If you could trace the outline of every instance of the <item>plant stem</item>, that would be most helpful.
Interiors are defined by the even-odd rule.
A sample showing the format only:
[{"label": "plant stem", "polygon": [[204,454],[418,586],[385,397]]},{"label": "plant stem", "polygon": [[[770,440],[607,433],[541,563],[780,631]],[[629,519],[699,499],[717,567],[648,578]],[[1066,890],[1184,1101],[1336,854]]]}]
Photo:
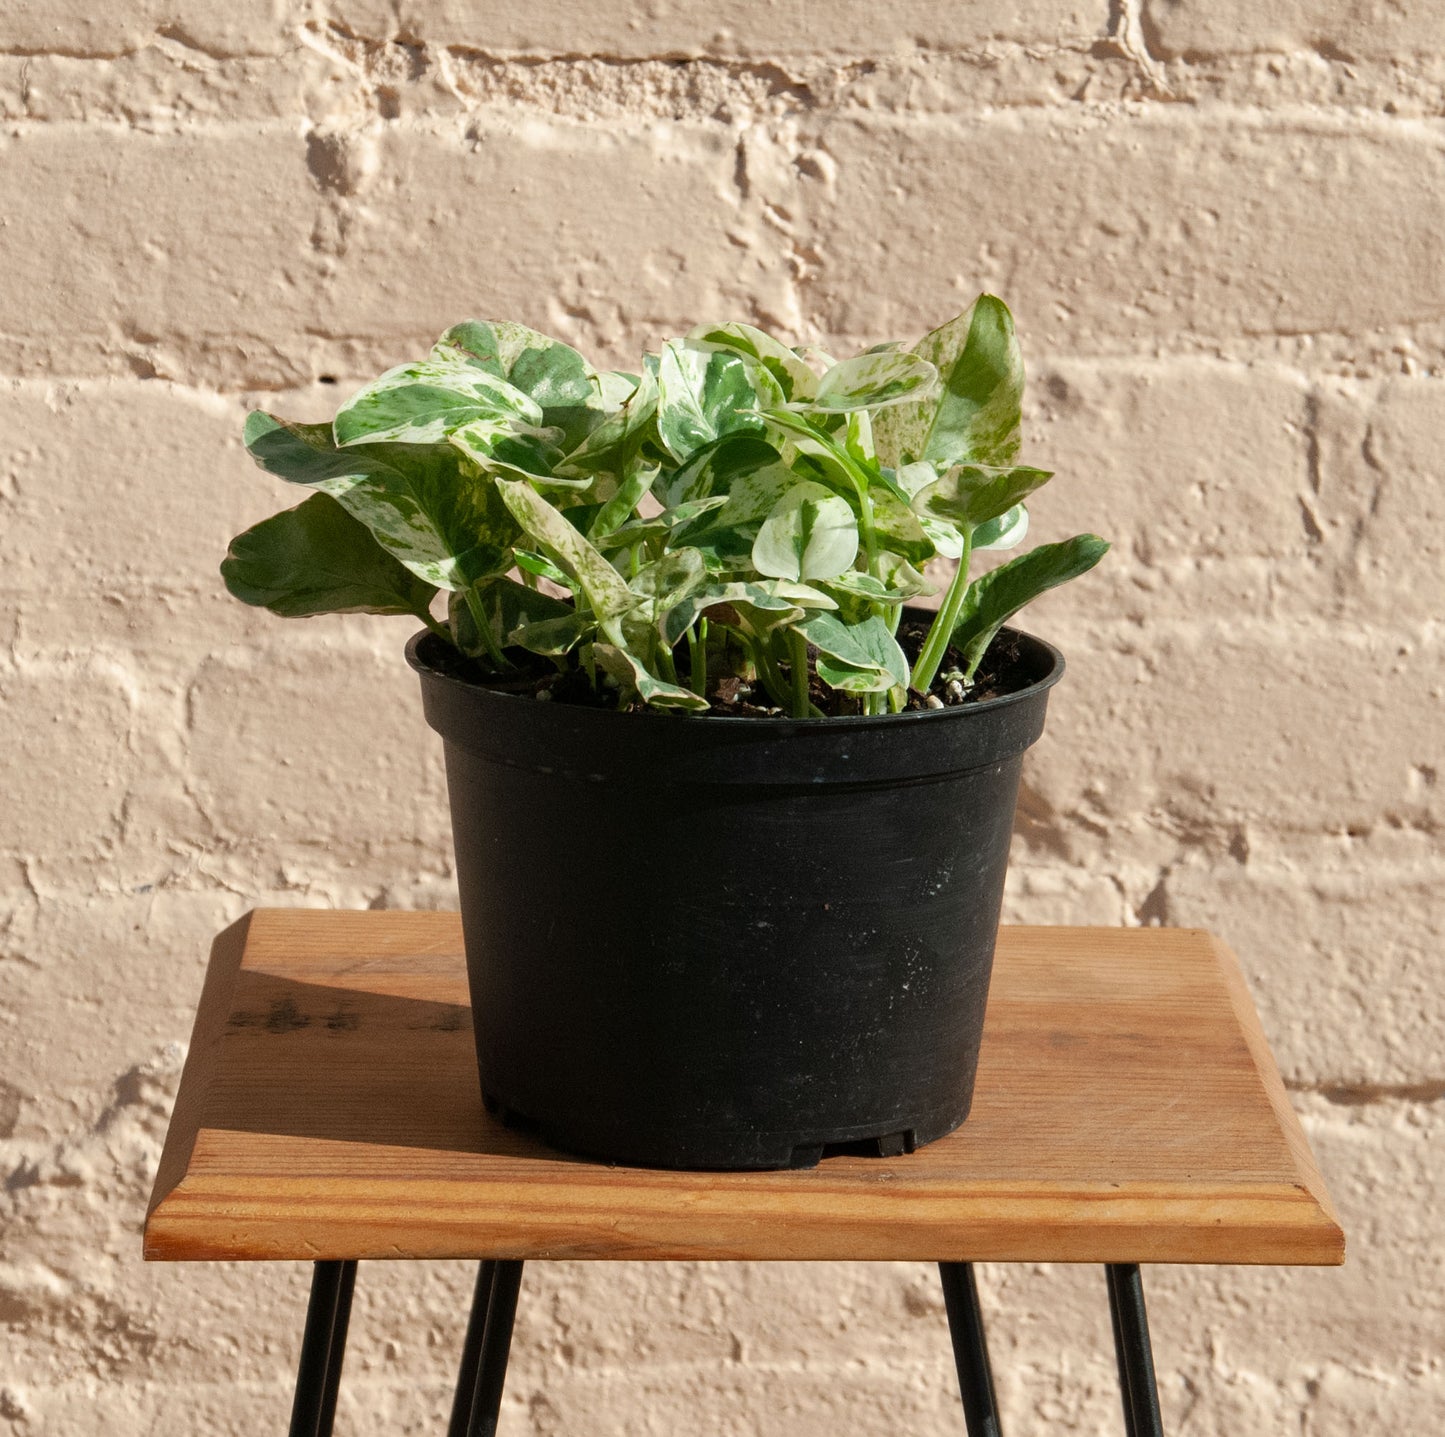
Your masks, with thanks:
[{"label": "plant stem", "polygon": [[689,686],[701,697],[706,697],[707,679],[707,660],[706,655],[707,633],[707,619],[704,617],[699,619],[695,625],[689,627],[687,634],[689,653]]},{"label": "plant stem", "polygon": [[464,591],[465,601],[481,640],[495,668],[499,671],[504,671],[511,667],[493,635],[489,618],[483,609],[480,598],[474,586],[468,586]]},{"label": "plant stem", "polygon": [[789,628],[787,635],[791,672],[792,718],[805,718],[809,716],[809,679],[806,637],[796,628]]},{"label": "plant stem", "polygon": [[945,598],[929,631],[912,673],[911,684],[915,690],[927,695],[952,637],[969,585],[968,575],[971,553],[972,529],[965,527],[963,531],[963,547],[958,566]]},{"label": "plant stem", "polygon": [[657,654],[658,668],[663,678],[674,685],[678,685],[678,676],[672,651],[664,643],[658,642],[656,650]]},{"label": "plant stem", "polygon": [[430,632],[449,643],[453,643],[452,637],[447,628],[437,621],[429,611],[421,611],[417,616],[422,620]]},{"label": "plant stem", "polygon": [[770,652],[769,646],[773,635],[748,640],[755,669],[774,705],[781,708],[790,708],[791,696],[788,686],[784,682]]}]

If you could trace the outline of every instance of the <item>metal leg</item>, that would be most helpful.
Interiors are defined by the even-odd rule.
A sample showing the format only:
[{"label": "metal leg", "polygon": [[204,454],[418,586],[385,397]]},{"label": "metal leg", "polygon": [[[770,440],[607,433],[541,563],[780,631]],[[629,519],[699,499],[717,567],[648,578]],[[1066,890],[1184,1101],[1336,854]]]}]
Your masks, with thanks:
[{"label": "metal leg", "polygon": [[943,1262],[939,1266],[966,1423],[968,1437],[1001,1437],[998,1409],[987,1349],[976,1282],[972,1264]]},{"label": "metal leg", "polygon": [[1121,1387],[1127,1437],[1164,1437],[1140,1271],[1137,1264],[1112,1264],[1107,1266],[1106,1273]]},{"label": "metal leg", "polygon": [[[459,1387],[449,1437],[495,1437],[497,1428],[523,1265],[521,1261],[501,1260],[489,1265],[493,1268],[489,1278],[479,1273],[476,1298],[467,1338],[470,1346],[485,1279],[488,1287],[485,1318],[480,1335],[474,1362],[474,1380],[469,1390]],[[467,1409],[466,1425],[456,1428],[459,1409]],[[463,1374],[465,1378],[468,1358],[464,1353]]]},{"label": "metal leg", "polygon": [[467,1437],[487,1316],[497,1265],[494,1260],[484,1260],[479,1265],[472,1304],[465,1336],[451,1416],[448,1428],[448,1437]]},{"label": "metal leg", "polygon": [[315,1262],[298,1372],[289,1437],[330,1437],[344,1355],[357,1263],[353,1260]]}]

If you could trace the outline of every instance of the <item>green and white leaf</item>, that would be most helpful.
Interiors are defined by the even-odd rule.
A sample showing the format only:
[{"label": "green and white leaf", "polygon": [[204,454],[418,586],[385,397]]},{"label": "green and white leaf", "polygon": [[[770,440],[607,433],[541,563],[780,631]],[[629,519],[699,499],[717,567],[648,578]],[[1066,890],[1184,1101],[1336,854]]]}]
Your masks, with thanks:
[{"label": "green and white leaf", "polygon": [[433,360],[472,367],[494,375],[529,397],[541,409],[539,418],[532,421],[561,429],[563,447],[573,449],[615,408],[593,367],[572,347],[520,324],[503,321],[467,321],[449,329],[432,349]]},{"label": "green and white leaf", "polygon": [[598,666],[617,679],[624,692],[636,692],[646,705],[659,708],[676,708],[695,712],[709,709],[707,701],[695,692],[666,682],[650,672],[636,656],[619,646],[600,642],[593,645],[593,654]]},{"label": "green and white leaf", "polygon": [[756,360],[773,376],[785,401],[798,401],[810,399],[817,392],[818,376],[803,358],[766,332],[745,323],[737,322],[721,325],[700,325],[691,330],[687,337],[689,341],[720,346]]},{"label": "green and white leaf", "polygon": [[672,340],[665,345],[660,358],[657,427],[662,442],[676,460],[683,461],[695,450],[727,433],[762,430],[762,421],[756,411],[782,402],[782,390],[765,368],[735,352]]},{"label": "green and white leaf", "polygon": [[779,579],[808,580],[831,578],[851,568],[858,552],[859,536],[857,520],[850,504],[820,484],[804,481],[786,490],[761,525],[752,550],[753,565],[761,574]]},{"label": "green and white leaf", "polygon": [[[490,629],[494,646],[499,648],[514,644],[529,648],[517,635],[574,615],[572,607],[560,600],[503,576],[476,585],[476,597]],[[485,657],[489,652],[476,627],[476,620],[465,593],[453,592],[449,599],[449,622],[453,638],[462,652],[474,657]]]},{"label": "green and white leaf", "polygon": [[671,545],[690,540],[690,536],[679,533],[728,502],[728,496],[717,495],[682,505],[646,519],[632,519],[617,529],[594,539],[599,547],[611,554],[657,538],[662,538]]},{"label": "green and white leaf", "polygon": [[1011,616],[1041,594],[1090,570],[1111,547],[1105,540],[1089,533],[1059,543],[1042,545],[978,578],[969,587],[950,641],[966,659],[966,673],[971,677],[995,635]]},{"label": "green and white leaf", "polygon": [[707,582],[708,573],[703,554],[695,548],[682,548],[667,552],[662,558],[642,567],[630,582],[631,589],[644,598],[655,613],[675,606]]},{"label": "green and white leaf", "polygon": [[908,505],[880,486],[873,494],[873,514],[875,531],[883,547],[914,565],[922,565],[935,556],[937,549],[919,518]]},{"label": "green and white leaf", "polygon": [[531,426],[509,417],[487,417],[474,420],[450,433],[448,441],[487,473],[526,477],[538,484],[560,488],[585,488],[592,483],[592,478],[558,476],[553,471],[563,458],[559,442],[563,436],[561,428]]},{"label": "green and white leaf", "polygon": [[625,467],[633,458],[657,411],[659,395],[656,372],[649,366],[629,391],[618,400],[608,392],[618,382],[632,377],[610,372],[599,377],[605,416],[564,459],[558,467],[561,473],[582,476],[590,475],[602,469],[618,470]]},{"label": "green and white leaf", "polygon": [[962,530],[971,531],[987,521],[999,518],[1021,503],[1052,476],[1051,472],[1025,466],[999,467],[969,464],[958,464],[949,467],[938,479],[918,490],[912,497],[912,508],[922,516],[945,521]]},{"label": "green and white leaf", "polygon": [[499,480],[496,486],[508,508],[526,533],[543,546],[580,589],[594,613],[602,620],[618,617],[636,605],[639,599],[599,550],[580,533],[563,514],[540,496],[524,481]]},{"label": "green and white leaf", "polygon": [[564,615],[519,626],[510,632],[507,642],[547,657],[560,657],[594,635],[598,627],[596,617],[584,612],[570,612]]},{"label": "green and white leaf", "polygon": [[364,448],[338,449],[329,426],[288,423],[256,410],[246,420],[245,443],[257,465],[280,478],[328,493],[369,529],[378,542],[418,577],[440,588],[459,589],[511,568],[511,546],[521,531],[496,492],[496,485],[448,445],[369,445]]},{"label": "green and white leaf", "polygon": [[871,615],[859,624],[848,625],[833,614],[825,613],[811,616],[795,626],[822,655],[854,670],[873,671],[877,676],[876,687],[865,691],[881,691],[907,684],[909,676],[908,661],[887,623],[878,615]]},{"label": "green and white leaf", "polygon": [[1029,526],[1029,512],[1022,503],[1010,509],[1004,514],[981,525],[974,531],[972,548],[974,552],[1007,550],[1018,546],[1027,534]]},{"label": "green and white leaf", "polygon": [[627,468],[615,493],[600,508],[588,527],[588,536],[596,543],[625,525],[642,499],[650,490],[660,472],[660,466],[645,464],[639,460]]},{"label": "green and white leaf", "polygon": [[836,364],[823,375],[812,398],[789,407],[828,412],[844,412],[863,409],[875,410],[912,401],[919,402],[938,385],[938,373],[932,364],[914,354],[887,352],[863,354]]},{"label": "green and white leaf", "polygon": [[670,474],[660,497],[667,508],[720,494],[728,494],[739,479],[781,463],[782,457],[778,449],[756,432],[733,432],[709,443],[694,452]]},{"label": "green and white leaf", "polygon": [[435,360],[395,367],[362,389],[339,407],[331,428],[337,446],[384,443],[431,444],[444,440],[452,431],[479,418],[510,416],[530,425],[542,425],[544,412],[528,395],[492,373],[458,361]]},{"label": "green and white leaf", "polygon": [[514,555],[517,566],[523,570],[539,577],[568,588],[574,587],[572,579],[545,555],[520,548],[515,548]]},{"label": "green and white leaf", "polygon": [[290,618],[332,613],[411,614],[428,622],[436,588],[420,579],[377,543],[368,529],[326,493],[316,493],[297,506],[258,523],[232,540],[220,570],[228,592],[244,602]]},{"label": "green and white leaf", "polygon": [[942,386],[938,397],[904,403],[879,413],[874,424],[880,461],[894,467],[922,458],[943,466],[964,462],[1001,466],[1011,464],[1019,448],[1024,369],[1011,314],[1001,300],[985,293],[963,315],[927,335],[911,351],[937,368]]},{"label": "green and white leaf", "polygon": [[813,587],[778,581],[765,583],[734,581],[721,584],[711,584],[690,594],[681,602],[663,614],[659,621],[659,633],[669,647],[675,646],[699,616],[709,609],[722,605],[731,605],[743,627],[758,635],[774,627],[791,624],[804,617],[810,609],[830,609],[835,603],[828,595]]}]

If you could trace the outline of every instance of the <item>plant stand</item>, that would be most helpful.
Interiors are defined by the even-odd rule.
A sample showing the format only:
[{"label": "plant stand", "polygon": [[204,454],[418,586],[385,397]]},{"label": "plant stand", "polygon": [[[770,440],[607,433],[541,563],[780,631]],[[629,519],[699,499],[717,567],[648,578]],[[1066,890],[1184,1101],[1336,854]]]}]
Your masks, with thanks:
[{"label": "plant stand", "polygon": [[812,1170],[717,1173],[630,1169],[564,1158],[485,1114],[478,1089],[459,920],[453,914],[256,910],[217,937],[145,1227],[145,1256],[161,1260],[314,1260],[291,1433],[322,1437],[331,1430],[358,1259],[481,1258],[449,1437],[495,1433],[524,1260],[556,1259],[913,1260],[939,1263],[969,1437],[1000,1431],[972,1262],[1077,1262],[1105,1264],[1128,1433],[1162,1432],[1139,1263],[1340,1264],[1345,1239],[1263,1036],[1235,958],[1209,934],[1188,930],[1005,928],[1000,934],[973,1111],[962,1129],[908,1156],[829,1154]]}]

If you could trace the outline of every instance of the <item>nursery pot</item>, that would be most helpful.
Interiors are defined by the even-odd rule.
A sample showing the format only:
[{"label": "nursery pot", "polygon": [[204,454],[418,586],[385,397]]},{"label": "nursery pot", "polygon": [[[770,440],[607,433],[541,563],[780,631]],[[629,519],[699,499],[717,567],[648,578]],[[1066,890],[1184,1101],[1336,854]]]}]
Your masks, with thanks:
[{"label": "nursery pot", "polygon": [[1041,735],[1048,691],[1064,671],[1058,650],[1031,636],[1016,635],[1025,688],[975,704],[889,716],[802,720],[618,713],[501,693],[449,675],[444,643],[423,632],[406,649],[421,680],[426,719],[443,737],[481,1088],[489,1109],[568,1151],[641,1166],[730,1169],[808,1166],[830,1145],[853,1144],[887,1153],[914,1149],[955,1129],[969,1113],[1023,752]]}]

